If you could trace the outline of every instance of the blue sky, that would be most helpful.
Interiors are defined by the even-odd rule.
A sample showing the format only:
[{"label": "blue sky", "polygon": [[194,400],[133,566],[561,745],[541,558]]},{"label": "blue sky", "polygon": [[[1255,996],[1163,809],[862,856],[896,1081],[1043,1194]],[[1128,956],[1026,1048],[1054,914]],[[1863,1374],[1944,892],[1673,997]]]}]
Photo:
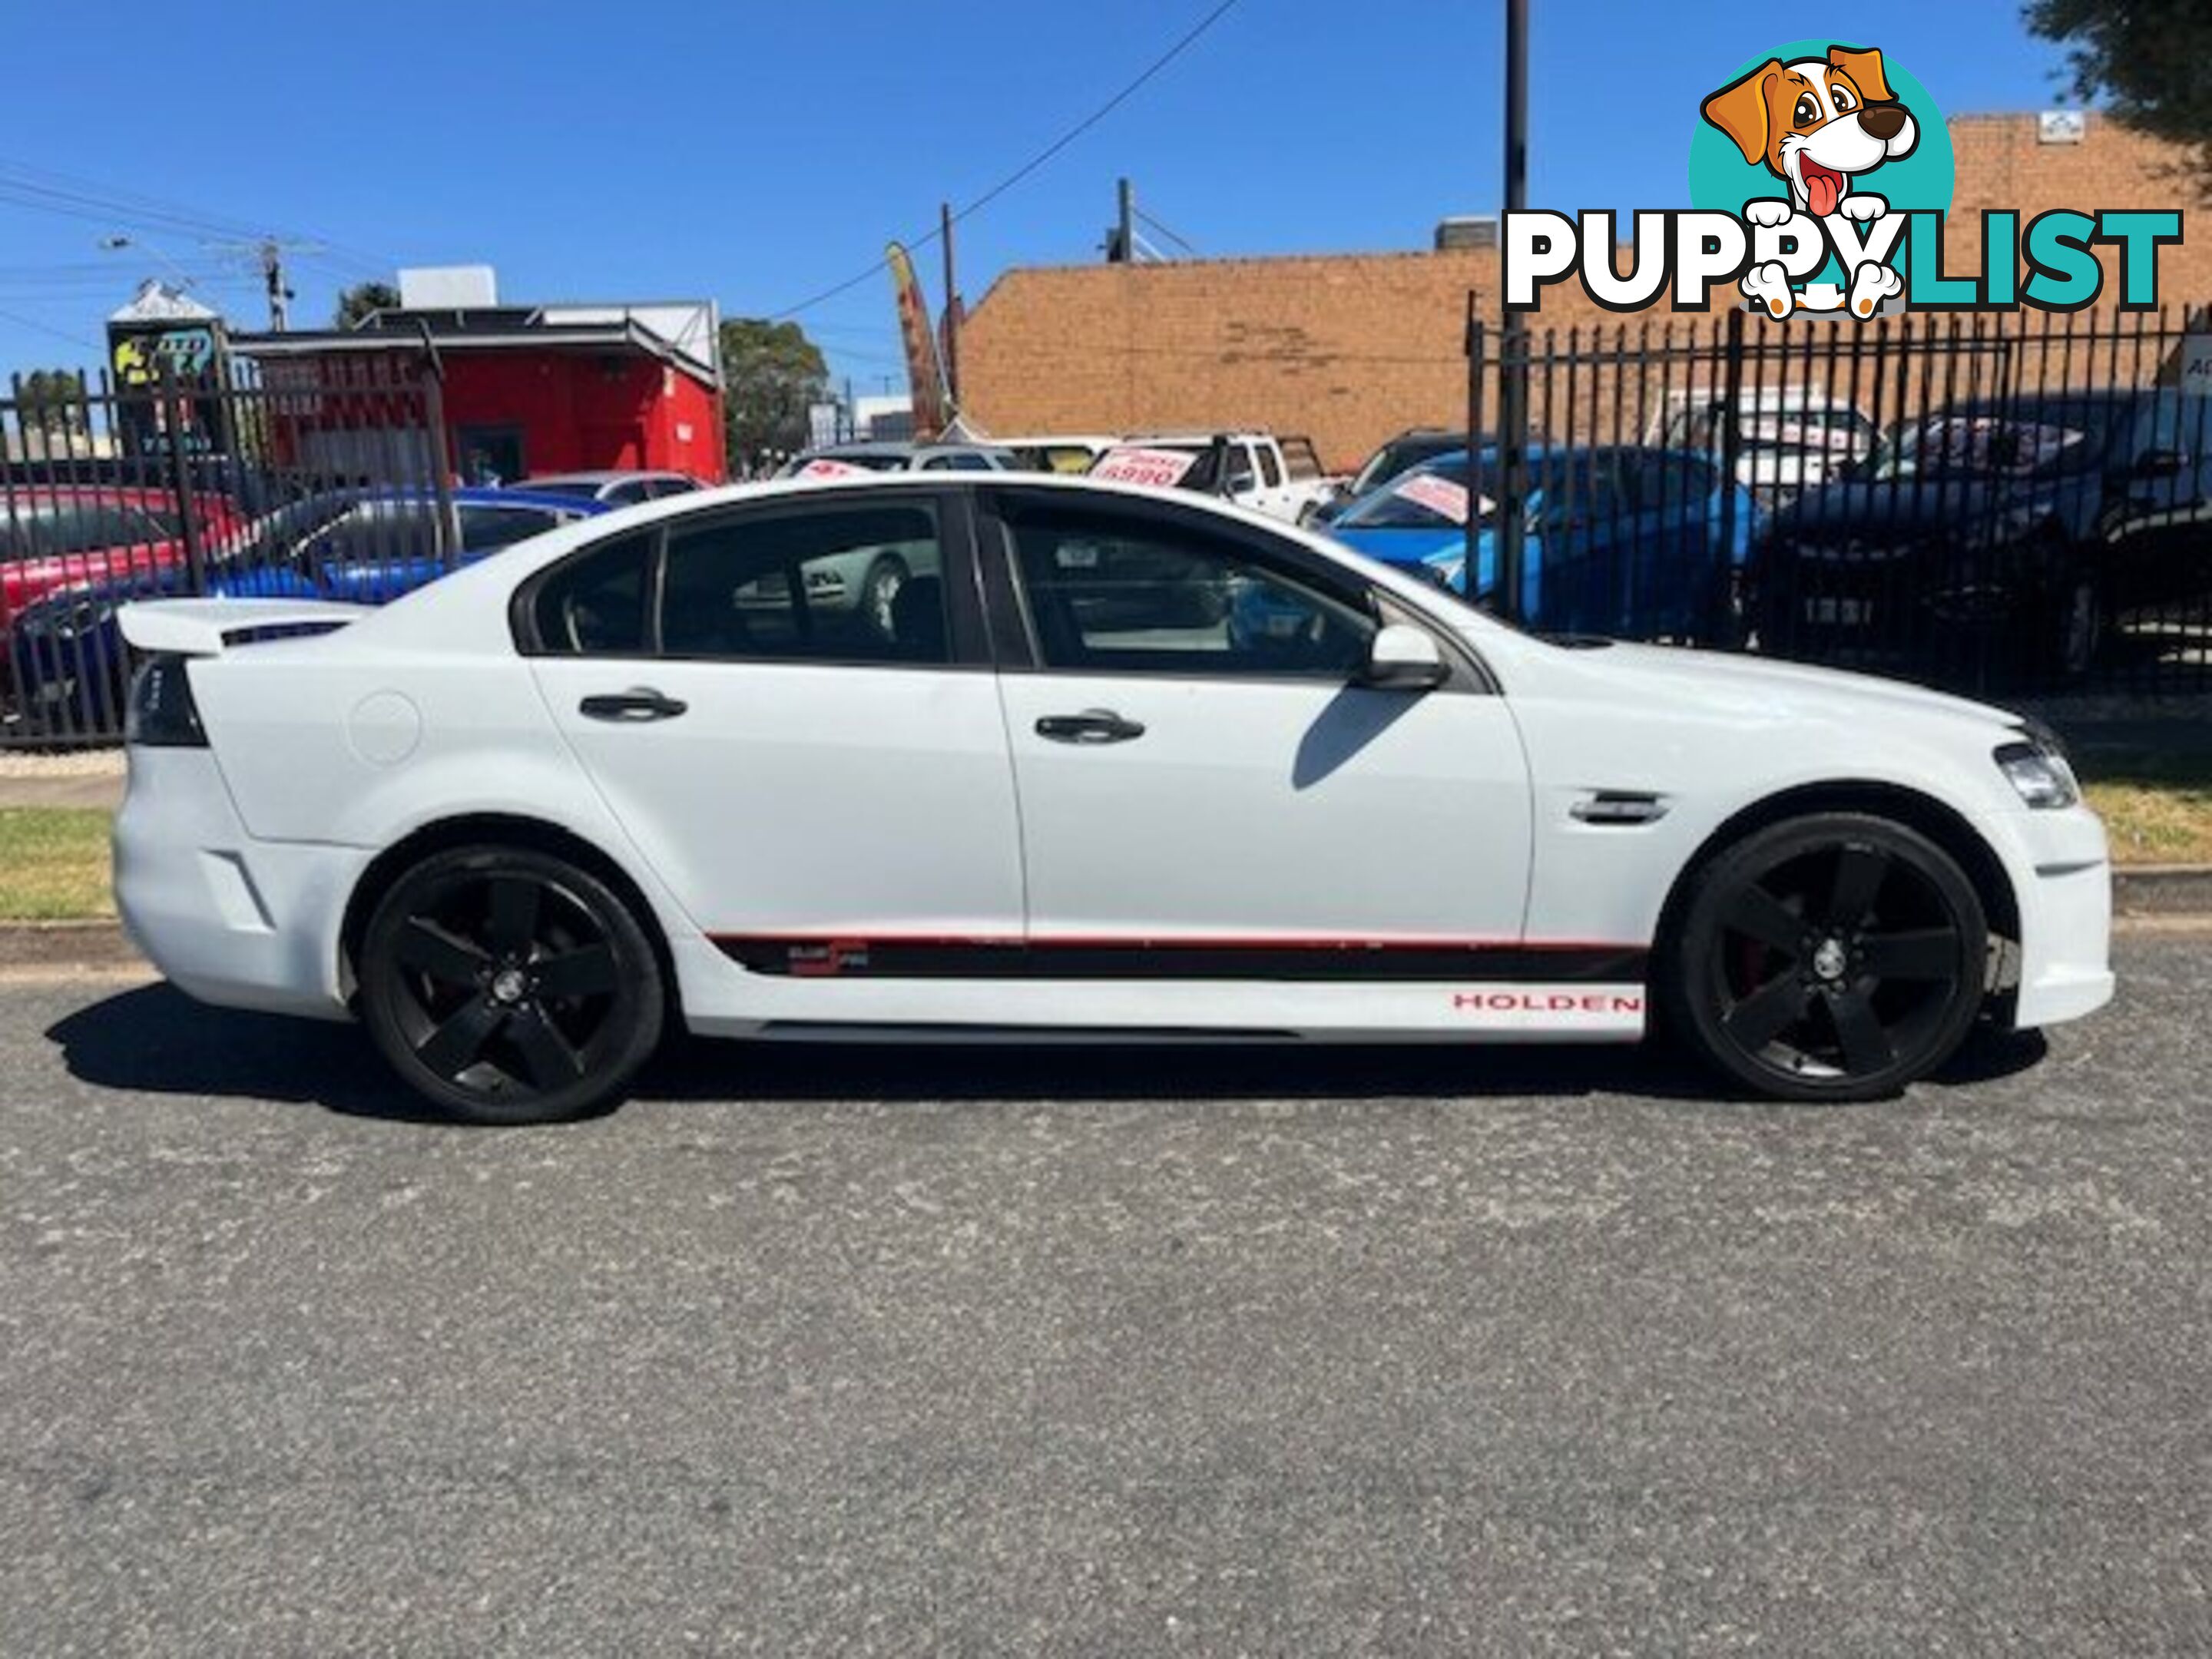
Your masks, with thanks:
[{"label": "blue sky", "polygon": [[[391,0],[374,9],[81,3],[24,9],[9,24],[9,118],[0,134],[0,368],[97,362],[100,319],[167,258],[231,315],[262,315],[242,255],[210,244],[262,227],[325,245],[293,260],[299,322],[321,324],[338,284],[404,264],[493,263],[509,301],[714,296],[729,313],[775,312],[864,269],[888,236],[927,231],[942,199],[967,203],[1113,94],[1210,9],[1213,0],[1148,0],[1117,6],[678,0],[623,9],[566,0]],[[1005,267],[1093,260],[1121,173],[1136,179],[1140,205],[1206,255],[1423,246],[1440,214],[1494,210],[1499,191],[1499,0],[1241,0],[1200,41],[1094,131],[959,228],[962,285],[972,304]],[[1677,204],[1698,104],[1744,57],[1829,27],[1907,63],[1947,111],[2034,108],[2054,102],[2058,53],[2024,35],[2014,0],[1861,0],[1762,30],[1750,5],[1626,0],[1533,0],[1531,204],[1572,208]],[[806,313],[804,321],[861,391],[902,377],[886,285],[878,277]],[[129,195],[190,210],[191,223],[138,224],[82,198]],[[75,192],[72,217],[27,207],[24,183]],[[141,246],[107,252],[97,242],[120,233]],[[919,260],[937,303],[935,252]]]}]

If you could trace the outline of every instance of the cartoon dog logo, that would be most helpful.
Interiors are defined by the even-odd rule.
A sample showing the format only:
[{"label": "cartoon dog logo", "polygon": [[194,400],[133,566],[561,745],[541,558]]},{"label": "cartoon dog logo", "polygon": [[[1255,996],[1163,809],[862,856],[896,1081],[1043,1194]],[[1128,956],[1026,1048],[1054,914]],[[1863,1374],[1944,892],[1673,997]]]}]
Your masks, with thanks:
[{"label": "cartoon dog logo", "polygon": [[[1790,201],[1759,199],[1746,203],[1744,215],[1753,225],[1779,227],[1795,212],[1869,222],[1888,212],[1884,197],[1856,188],[1857,179],[1912,152],[1919,137],[1917,124],[1889,89],[1880,49],[1837,46],[1820,58],[1771,59],[1705,99],[1703,117],[1734,141],[1747,162],[1762,166],[1789,185]],[[1780,317],[1799,302],[1816,309],[1834,309],[1846,301],[1832,287],[1794,294],[1778,261],[1755,266],[1741,281],[1743,294]],[[1902,279],[1893,268],[1871,260],[1852,271],[1847,303],[1855,315],[1870,317],[1884,298],[1902,289]]]}]

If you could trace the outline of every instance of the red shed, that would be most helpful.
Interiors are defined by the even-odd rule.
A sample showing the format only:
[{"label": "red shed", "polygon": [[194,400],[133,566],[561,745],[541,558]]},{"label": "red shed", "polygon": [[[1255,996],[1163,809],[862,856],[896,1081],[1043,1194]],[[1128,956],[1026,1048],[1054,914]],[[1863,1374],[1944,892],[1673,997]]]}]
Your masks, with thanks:
[{"label": "red shed", "polygon": [[272,440],[285,461],[332,473],[376,473],[375,458],[390,453],[388,401],[362,395],[371,388],[416,382],[433,352],[441,372],[447,467],[465,482],[513,481],[534,474],[605,469],[673,470],[718,483],[726,472],[717,307],[710,301],[384,310],[349,330],[234,335],[233,353],[260,362],[271,397]]}]

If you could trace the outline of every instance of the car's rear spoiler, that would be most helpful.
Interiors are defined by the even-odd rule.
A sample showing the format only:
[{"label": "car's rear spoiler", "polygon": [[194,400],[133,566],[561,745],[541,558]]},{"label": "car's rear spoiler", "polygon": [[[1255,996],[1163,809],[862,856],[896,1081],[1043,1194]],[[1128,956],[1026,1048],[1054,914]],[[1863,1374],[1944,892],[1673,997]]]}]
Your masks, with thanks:
[{"label": "car's rear spoiler", "polygon": [[145,653],[205,655],[219,654],[231,645],[252,640],[332,632],[369,615],[372,607],[313,599],[220,598],[143,601],[123,605],[117,620],[126,641]]}]

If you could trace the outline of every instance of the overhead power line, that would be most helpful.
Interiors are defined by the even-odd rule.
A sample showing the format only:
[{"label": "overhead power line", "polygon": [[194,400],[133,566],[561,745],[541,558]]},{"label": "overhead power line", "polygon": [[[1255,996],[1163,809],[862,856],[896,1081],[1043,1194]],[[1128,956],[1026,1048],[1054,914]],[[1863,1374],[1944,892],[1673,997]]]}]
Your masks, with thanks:
[{"label": "overhead power line", "polygon": [[[979,196],[951,215],[949,222],[958,223],[985,207],[1026,179],[1108,117],[1192,46],[1238,3],[1240,0],[1219,0],[1194,25],[1115,94]],[[838,296],[879,276],[888,261],[879,258],[852,276],[770,315],[770,320],[783,320]],[[943,228],[940,224],[908,240],[908,247],[921,247],[939,239]]]},{"label": "overhead power line", "polygon": [[[271,234],[269,227],[215,215],[173,201],[98,183],[6,158],[0,158],[0,201],[33,210],[100,223],[115,224],[219,241],[259,239]],[[380,256],[324,240],[323,246],[347,264],[379,275],[392,264]]]},{"label": "overhead power line", "polygon": [[5,320],[86,349],[96,352],[101,349],[96,343],[84,337],[62,330],[19,313],[0,308],[0,320]]},{"label": "overhead power line", "polygon": [[1134,210],[1135,217],[1194,257],[1201,257],[1198,248],[1170,227],[1139,208]]}]

